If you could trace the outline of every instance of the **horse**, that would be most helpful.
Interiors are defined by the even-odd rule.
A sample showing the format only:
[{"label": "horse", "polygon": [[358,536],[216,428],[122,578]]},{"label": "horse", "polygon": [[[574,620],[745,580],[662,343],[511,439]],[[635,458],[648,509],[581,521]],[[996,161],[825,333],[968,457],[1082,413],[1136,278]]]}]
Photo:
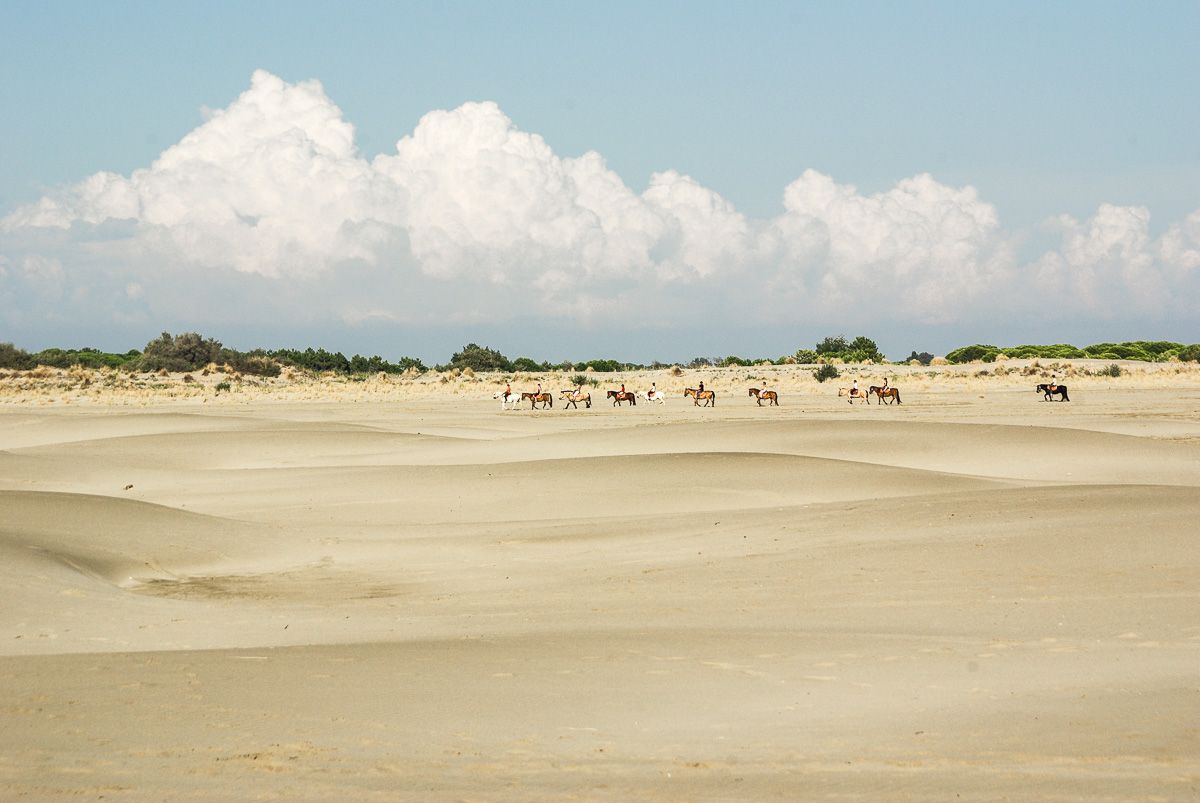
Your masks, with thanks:
[{"label": "horse", "polygon": [[613,406],[619,406],[624,401],[629,401],[631,406],[636,406],[636,394],[631,391],[608,390],[607,397],[613,400]]},{"label": "horse", "polygon": [[577,409],[577,403],[582,400],[585,404],[586,408],[591,408],[591,397],[590,392],[585,394],[578,394],[573,390],[560,390],[562,400],[566,401],[564,408],[569,407],[573,407]]},{"label": "horse", "polygon": [[1037,385],[1035,392],[1040,392],[1044,394],[1044,401],[1051,401],[1053,394],[1060,394],[1060,401],[1070,401],[1067,391],[1067,386],[1060,384],[1056,385],[1052,391],[1048,382]]},{"label": "horse", "polygon": [[638,394],[642,399],[648,402],[655,401],[661,404],[665,404],[665,394],[661,391],[655,391],[651,392],[643,391],[639,391]]},{"label": "horse", "polygon": [[763,399],[767,399],[772,404],[776,406],[780,405],[779,404],[777,391],[765,390],[760,391],[758,388],[750,388],[748,395],[753,397],[757,397],[757,404],[761,407]]},{"label": "horse", "polygon": [[553,397],[551,393],[547,392],[538,393],[534,392],[521,392],[521,399],[522,401],[527,399],[531,401],[531,409],[535,409],[538,402],[542,403],[542,409],[553,406]]},{"label": "horse", "polygon": [[864,393],[863,391],[852,388],[839,388],[838,395],[839,397],[848,396],[849,398],[848,403],[853,404],[853,400],[858,399],[865,400],[869,405],[869,393]]},{"label": "horse", "polygon": [[[897,404],[902,404],[898,391],[895,387],[870,386],[867,393],[868,401],[871,393],[875,394],[880,404],[882,404],[889,399],[894,399]],[[891,400],[886,402],[890,404]]]},{"label": "horse", "polygon": [[715,406],[715,392],[711,390],[705,390],[701,391],[696,388],[685,388],[684,395],[685,399],[690,396],[694,399],[694,405],[698,406],[700,399],[705,399],[705,406]]},{"label": "horse", "polygon": [[[503,391],[499,391],[493,394],[493,400],[501,400],[501,409],[511,409],[516,410],[518,402],[522,400],[518,394],[512,393],[506,395]],[[511,408],[506,405],[512,404]]]}]

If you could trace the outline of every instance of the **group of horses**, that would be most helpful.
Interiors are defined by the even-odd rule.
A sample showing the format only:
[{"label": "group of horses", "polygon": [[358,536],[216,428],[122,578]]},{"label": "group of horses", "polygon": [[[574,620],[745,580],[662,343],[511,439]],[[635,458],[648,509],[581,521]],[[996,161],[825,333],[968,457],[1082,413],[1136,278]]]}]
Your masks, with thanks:
[{"label": "group of horses", "polygon": [[895,387],[869,386],[866,392],[856,388],[840,388],[838,395],[848,397],[848,402],[852,405],[855,400],[862,400],[869,404],[871,395],[875,395],[880,404],[886,403],[890,405],[893,401],[897,404],[902,404],[899,392]]},{"label": "group of horses", "polygon": [[[879,404],[902,404],[898,388],[871,385],[865,392],[856,388],[839,388],[839,397],[847,397],[851,406],[856,399],[870,404],[870,397],[874,394]],[[554,397],[551,392],[526,392],[507,394],[500,390],[492,398],[500,400],[502,409],[516,409],[518,403],[529,401],[532,409],[553,407]],[[607,390],[606,397],[615,406],[621,406],[627,401],[631,407],[636,405],[639,397],[644,401],[665,404],[666,397],[663,391],[643,391]],[[568,389],[559,391],[560,399],[565,403],[564,408],[577,408],[580,402],[590,409],[592,405],[591,393]],[[687,387],[684,391],[684,398],[692,398],[697,406],[715,406],[716,394],[713,390]],[[1044,399],[1048,401],[1057,395],[1060,401],[1070,401],[1066,385],[1043,383],[1036,386],[1036,391],[1044,394]],[[749,388],[748,395],[755,398],[758,406],[762,406],[764,401],[770,405],[779,406],[779,397],[777,391],[755,388]]]},{"label": "group of horses", "polygon": [[[497,391],[492,398],[501,401],[501,409],[515,409],[519,403],[529,401],[532,409],[541,409],[552,408],[554,403],[554,394],[548,391],[515,393],[507,394],[503,391]],[[630,406],[635,406],[639,398],[646,402],[665,404],[666,394],[660,390],[648,391],[608,390],[605,397],[612,402],[612,406],[623,406],[627,401]],[[578,404],[583,403],[587,409],[592,407],[592,393],[570,389],[559,390],[559,400],[565,402],[564,408],[578,408]],[[693,398],[695,405],[715,406],[716,394],[713,390],[702,390],[698,388],[685,388],[684,398]],[[764,400],[775,405],[779,405],[778,394],[774,391],[761,391],[752,387],[748,395],[757,397],[760,407]]]}]

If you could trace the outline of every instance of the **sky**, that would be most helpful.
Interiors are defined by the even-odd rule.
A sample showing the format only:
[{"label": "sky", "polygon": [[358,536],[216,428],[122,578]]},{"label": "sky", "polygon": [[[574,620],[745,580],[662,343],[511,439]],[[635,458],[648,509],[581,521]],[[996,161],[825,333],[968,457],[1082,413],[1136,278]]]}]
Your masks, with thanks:
[{"label": "sky", "polygon": [[468,341],[540,359],[686,360],[696,356],[781,356],[833,334],[869,335],[893,358],[972,343],[1091,342],[1132,339],[1200,340],[1200,3],[1070,3],[607,3],[94,3],[0,3],[0,340],[33,350],[52,345],[136,349],[162,331],[199,331],[238,348],[312,346],[441,362]]}]

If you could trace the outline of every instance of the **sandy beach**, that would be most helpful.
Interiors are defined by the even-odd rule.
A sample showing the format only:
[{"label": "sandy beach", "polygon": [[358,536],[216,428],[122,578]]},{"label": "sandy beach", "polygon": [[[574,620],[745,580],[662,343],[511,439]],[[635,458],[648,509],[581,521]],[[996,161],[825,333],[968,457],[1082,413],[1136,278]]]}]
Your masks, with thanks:
[{"label": "sandy beach", "polygon": [[[857,367],[822,385],[797,365],[599,376],[592,409],[500,410],[497,376],[245,379],[48,371],[0,376],[0,799],[11,800],[695,800],[716,799],[1195,800],[1200,793],[1200,368],[1126,363],[1123,377],[1102,377],[1085,361],[1056,368],[1073,400],[1047,403],[1032,390],[1046,369],[1016,360],[1005,365]],[[902,405],[850,404],[836,392],[856,377],[864,387],[886,372],[902,393]],[[668,403],[615,408],[600,397],[621,382],[666,390]],[[681,391],[702,378],[719,393],[716,408],[697,408]],[[746,389],[763,383],[780,391],[780,407],[758,407]],[[518,389],[567,387],[565,375],[521,376]]]}]

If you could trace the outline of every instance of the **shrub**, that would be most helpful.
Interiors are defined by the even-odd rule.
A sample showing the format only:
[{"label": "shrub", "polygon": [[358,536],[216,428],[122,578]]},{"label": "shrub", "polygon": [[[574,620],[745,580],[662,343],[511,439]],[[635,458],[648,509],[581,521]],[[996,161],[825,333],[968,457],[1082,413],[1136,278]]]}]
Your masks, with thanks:
[{"label": "shrub", "polygon": [[794,357],[796,362],[802,364],[816,364],[819,356],[815,350],[805,349],[798,349],[795,353]]},{"label": "shrub", "polygon": [[163,332],[160,337],[148,343],[137,363],[137,369],[144,371],[184,371],[197,370],[209,363],[217,360],[222,350],[221,343],[211,338],[206,339],[197,333],[191,332],[173,336],[169,333]]},{"label": "shrub", "polygon": [[215,389],[218,394],[223,391],[227,392],[231,390],[231,383],[227,381],[223,381],[216,384]]},{"label": "shrub", "polygon": [[533,373],[548,369],[547,368],[528,357],[519,357],[511,362],[511,370]]},{"label": "shrub", "polygon": [[476,372],[507,371],[514,370],[512,363],[502,354],[497,350],[469,343],[460,351],[452,355],[449,365],[452,368],[463,368],[470,367]]},{"label": "shrub", "polygon": [[920,365],[927,366],[931,363],[935,356],[930,353],[926,352],[917,353],[914,349],[906,360],[909,364],[913,364],[915,362]]},{"label": "shrub", "polygon": [[996,346],[983,344],[977,344],[957,349],[950,352],[945,356],[946,361],[953,364],[960,364],[980,360],[984,362],[993,362],[1000,351]]},{"label": "shrub", "polygon": [[825,338],[817,344],[815,350],[818,355],[839,355],[847,351],[849,347],[847,340],[842,334],[837,336],[829,336]]},{"label": "shrub", "polygon": [[1117,363],[1113,363],[1105,368],[1098,370],[1097,375],[1113,377],[1118,377],[1122,375],[1122,369]]},{"label": "shrub", "polygon": [[24,370],[28,370],[34,368],[36,364],[32,356],[22,349],[16,347],[11,343],[0,343],[0,368],[6,368]]},{"label": "shrub", "polygon": [[817,381],[822,383],[829,379],[834,379],[840,376],[840,372],[833,364],[823,364],[813,371],[813,376]]},{"label": "shrub", "polygon": [[1200,344],[1193,344],[1185,346],[1178,350],[1177,356],[1180,361],[1200,362]]},{"label": "shrub", "polygon": [[625,366],[621,363],[615,360],[607,359],[597,359],[587,361],[583,363],[578,363],[576,367],[583,366],[585,370],[589,370],[597,372],[617,372],[623,370]]}]

